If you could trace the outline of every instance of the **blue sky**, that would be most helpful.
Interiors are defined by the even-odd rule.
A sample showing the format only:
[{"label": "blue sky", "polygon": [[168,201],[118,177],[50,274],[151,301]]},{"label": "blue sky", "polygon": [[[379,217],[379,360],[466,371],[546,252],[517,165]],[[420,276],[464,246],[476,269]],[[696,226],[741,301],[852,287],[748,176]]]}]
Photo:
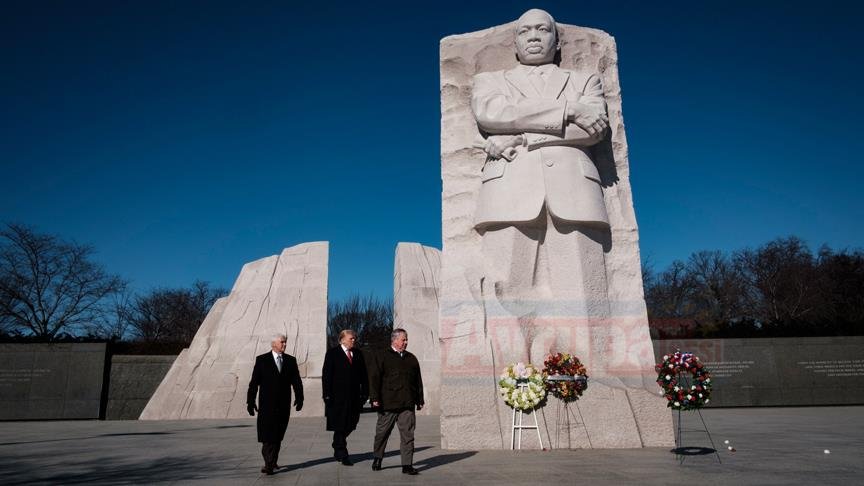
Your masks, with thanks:
[{"label": "blue sky", "polygon": [[616,36],[635,203],[644,253],[659,268],[702,248],[728,250],[758,245],[779,236],[798,235],[815,248],[824,243],[836,248],[863,246],[861,182],[864,138],[859,134],[864,107],[860,23],[862,9],[853,2],[529,2],[499,1],[375,2],[35,1],[4,2],[0,25],[0,90],[3,127],[0,131],[0,221],[22,223],[97,247],[97,260],[141,290],[162,286],[185,286],[200,278],[230,288],[243,264],[305,241],[330,240],[330,297],[370,293],[391,296],[393,253],[398,240],[440,247],[438,39],[511,21],[532,5],[548,9],[560,22],[600,28]]}]

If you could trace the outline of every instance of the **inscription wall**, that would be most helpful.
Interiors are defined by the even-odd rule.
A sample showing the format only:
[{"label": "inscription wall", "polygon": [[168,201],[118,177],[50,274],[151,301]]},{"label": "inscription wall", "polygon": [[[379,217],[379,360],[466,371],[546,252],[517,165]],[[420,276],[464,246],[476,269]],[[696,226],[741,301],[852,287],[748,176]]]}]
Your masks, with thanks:
[{"label": "inscription wall", "polygon": [[653,341],[657,362],[665,355],[678,349],[697,354],[712,374],[713,390],[709,406],[720,407],[753,406],[792,406],[864,404],[864,336],[844,337],[678,340]]},{"label": "inscription wall", "polygon": [[20,344],[0,344],[0,420],[79,419],[99,419],[105,367],[106,347],[105,343]]}]

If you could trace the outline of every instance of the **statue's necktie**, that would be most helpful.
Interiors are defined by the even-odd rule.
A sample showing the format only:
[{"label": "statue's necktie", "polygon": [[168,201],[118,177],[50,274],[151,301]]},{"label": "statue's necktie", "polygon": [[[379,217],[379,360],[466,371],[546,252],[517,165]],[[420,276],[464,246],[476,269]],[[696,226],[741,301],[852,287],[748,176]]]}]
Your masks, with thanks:
[{"label": "statue's necktie", "polygon": [[538,92],[542,93],[545,89],[546,82],[539,69],[535,69],[530,73],[529,78],[534,86]]}]

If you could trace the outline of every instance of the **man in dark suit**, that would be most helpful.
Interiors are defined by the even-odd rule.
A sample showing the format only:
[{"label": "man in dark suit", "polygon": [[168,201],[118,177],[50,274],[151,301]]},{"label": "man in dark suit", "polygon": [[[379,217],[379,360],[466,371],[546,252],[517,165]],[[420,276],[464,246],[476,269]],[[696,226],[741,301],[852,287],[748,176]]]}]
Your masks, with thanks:
[{"label": "man in dark suit", "polygon": [[414,355],[406,351],[408,340],[407,332],[403,329],[397,328],[391,332],[391,346],[381,354],[370,369],[369,375],[370,387],[370,397],[373,407],[379,408],[374,443],[372,470],[377,471],[381,470],[387,441],[394,425],[398,426],[400,434],[400,448],[402,472],[406,474],[415,475],[419,472],[413,468],[414,432],[416,423],[415,410],[421,410],[424,404],[422,378],[418,360]]},{"label": "man in dark suit", "polygon": [[[284,353],[287,340],[285,335],[279,334],[274,336],[271,342],[271,352],[257,356],[247,392],[247,410],[252,417],[258,410],[257,427],[258,441],[262,443],[262,453],[265,465],[260,471],[271,476],[278,467],[277,462],[280,448],[289,420],[292,394],[292,387],[294,391],[296,411],[301,411],[303,404],[303,388],[296,360],[293,356]],[[258,394],[258,407],[254,404]]]},{"label": "man in dark suit", "polygon": [[368,396],[368,379],[365,361],[362,353],[354,348],[357,336],[353,330],[342,330],[339,335],[339,346],[333,347],[326,353],[322,371],[322,391],[325,404],[326,430],[333,431],[333,441],[334,457],[344,465],[349,466],[353,465],[347,449],[347,437],[355,429],[359,419],[361,409]]}]

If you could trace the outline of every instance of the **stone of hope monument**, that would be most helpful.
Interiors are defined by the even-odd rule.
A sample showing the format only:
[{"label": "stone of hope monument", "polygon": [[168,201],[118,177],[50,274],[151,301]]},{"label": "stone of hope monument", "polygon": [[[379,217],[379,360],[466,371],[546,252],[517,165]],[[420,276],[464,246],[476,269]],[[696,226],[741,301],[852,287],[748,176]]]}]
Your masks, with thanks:
[{"label": "stone of hope monument", "polygon": [[[673,446],[672,419],[657,385],[641,277],[637,227],[633,208],[614,38],[598,30],[555,23],[547,11],[528,10],[515,22],[471,33],[446,37],[440,43],[443,248],[440,274],[441,412],[442,447],[453,449],[506,448],[511,438],[511,411],[497,394],[496,380],[506,365],[529,361],[540,369],[547,354],[561,352],[576,354],[586,366],[591,382],[578,404],[581,418],[567,433],[570,448]],[[539,426],[546,445],[554,434],[557,400],[550,396]]]},{"label": "stone of hope monument", "polygon": [[[408,243],[397,245],[394,274],[394,324],[407,330],[422,366],[426,413],[439,414],[443,449],[508,449],[515,415],[499,394],[498,379],[505,367],[522,361],[541,369],[547,355],[560,352],[575,355],[585,364],[590,383],[581,398],[569,408],[551,394],[536,414],[540,429],[524,436],[523,447],[539,447],[538,441],[561,448],[629,448],[674,445],[672,418],[657,384],[642,285],[637,230],[632,201],[614,38],[599,30],[559,24],[543,10],[528,10],[515,22],[471,33],[446,37],[440,43],[442,195],[443,251]],[[288,335],[288,353],[296,357],[308,399],[300,416],[322,416],[321,369],[326,348],[328,243],[304,243],[245,265],[229,295],[215,303],[188,349],[181,353],[140,416],[145,420],[245,417],[245,393],[255,356],[268,350],[273,333]],[[560,421],[575,409],[579,418]]]}]

